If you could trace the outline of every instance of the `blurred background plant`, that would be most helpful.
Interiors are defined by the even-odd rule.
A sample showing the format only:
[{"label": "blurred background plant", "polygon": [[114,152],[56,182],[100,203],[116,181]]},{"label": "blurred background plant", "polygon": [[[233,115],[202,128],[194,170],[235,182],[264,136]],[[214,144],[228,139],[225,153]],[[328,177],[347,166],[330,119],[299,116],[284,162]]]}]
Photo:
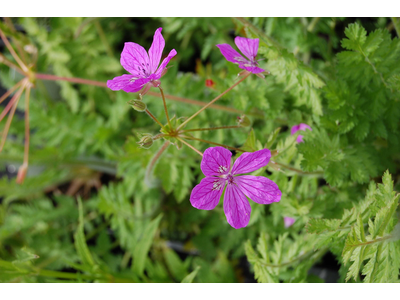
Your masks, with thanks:
[{"label": "blurred background plant", "polygon": [[[393,18],[3,18],[0,23],[2,35],[0,73],[1,95],[11,90],[2,100],[2,118],[8,112],[13,119],[1,121],[2,139],[0,193],[0,281],[5,282],[207,282],[399,282],[400,252],[398,214],[400,118],[400,19]],[[126,104],[137,96],[104,88],[107,80],[124,73],[118,60],[125,41],[133,41],[149,49],[155,30],[162,26],[167,49],[176,49],[178,53],[162,81],[170,115],[189,116],[234,83],[239,69],[225,60],[215,44],[232,43],[237,35],[260,39],[259,58],[265,58],[259,64],[271,72],[265,81],[252,76],[191,122],[193,128],[232,125],[244,113],[252,120],[252,127],[224,131],[194,132],[193,136],[250,151],[266,148],[278,151],[275,162],[259,171],[276,182],[283,194],[280,202],[269,206],[253,205],[250,223],[246,228],[235,230],[227,224],[221,204],[213,211],[199,211],[190,205],[189,194],[202,176],[199,166],[201,157],[189,148],[169,147],[154,169],[155,186],[150,187],[144,182],[146,167],[162,143],[156,140],[150,149],[139,148],[137,144],[141,135],[156,130],[158,125]],[[143,99],[156,118],[163,120],[164,109],[158,93],[151,92]],[[304,132],[304,143],[296,144],[289,128],[300,123],[309,124],[313,130]],[[295,218],[294,225],[285,228],[284,217]],[[208,146],[193,140],[193,145],[203,152]]]}]

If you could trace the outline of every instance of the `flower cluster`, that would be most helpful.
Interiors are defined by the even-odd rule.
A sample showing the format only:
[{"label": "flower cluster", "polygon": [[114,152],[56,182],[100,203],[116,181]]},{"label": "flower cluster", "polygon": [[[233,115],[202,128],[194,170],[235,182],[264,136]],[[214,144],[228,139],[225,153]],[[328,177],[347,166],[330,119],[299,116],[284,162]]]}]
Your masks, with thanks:
[{"label": "flower cluster", "polygon": [[[293,135],[298,131],[305,131],[306,129],[310,129],[308,130],[312,131],[312,129],[309,125],[302,123],[301,123],[298,125],[292,126],[291,131],[291,135]],[[298,135],[297,139],[295,140],[299,143],[303,142],[303,137],[302,135]]]}]

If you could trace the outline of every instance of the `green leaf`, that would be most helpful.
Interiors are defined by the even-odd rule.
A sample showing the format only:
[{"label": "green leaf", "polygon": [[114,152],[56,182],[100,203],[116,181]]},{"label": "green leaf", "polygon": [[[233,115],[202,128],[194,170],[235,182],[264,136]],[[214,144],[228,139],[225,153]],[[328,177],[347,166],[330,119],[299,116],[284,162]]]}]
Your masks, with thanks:
[{"label": "green leaf", "polygon": [[135,246],[133,254],[133,270],[137,275],[142,276],[144,271],[145,265],[146,258],[152,244],[154,236],[158,228],[160,222],[162,218],[162,214],[160,214],[146,226],[139,241]]},{"label": "green leaf", "polygon": [[194,271],[193,271],[184,278],[181,282],[182,283],[192,283],[198,272],[201,268],[200,266],[197,266]]},{"label": "green leaf", "polygon": [[82,263],[86,265],[92,266],[96,265],[86,243],[86,240],[84,232],[84,223],[83,208],[81,200],[79,196],[77,199],[78,203],[79,219],[78,227],[74,235],[75,247],[77,251]]}]

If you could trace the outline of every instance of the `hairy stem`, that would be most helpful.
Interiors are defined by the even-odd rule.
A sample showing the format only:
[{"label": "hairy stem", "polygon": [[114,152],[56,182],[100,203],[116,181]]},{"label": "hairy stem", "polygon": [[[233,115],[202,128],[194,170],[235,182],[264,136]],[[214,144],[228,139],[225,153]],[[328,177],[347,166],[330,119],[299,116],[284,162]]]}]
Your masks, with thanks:
[{"label": "hairy stem", "polygon": [[145,182],[149,185],[151,185],[151,178],[152,172],[158,160],[166,149],[167,149],[170,144],[170,141],[167,140],[163,145],[158,151],[152,159],[146,169],[145,178]]},{"label": "hairy stem", "polygon": [[198,111],[190,117],[183,122],[177,129],[178,130],[185,126],[187,123],[203,111],[211,105],[218,100],[223,96],[230,91],[239,84],[247,78],[251,73],[249,72],[245,75],[239,80],[229,88],[222,93],[218,96],[212,100]]},{"label": "hairy stem", "polygon": [[159,86],[159,89],[162,97],[164,108],[164,109],[166,116],[168,124],[170,128],[171,129],[172,129],[172,125],[171,125],[169,116],[168,111],[166,104],[164,92],[161,86]]},{"label": "hairy stem", "polygon": [[[81,84],[85,84],[103,87],[107,88],[107,83],[103,82],[72,77],[63,77],[47,74],[36,73],[36,78],[44,80],[59,81],[57,80],[63,81],[67,81],[76,83]],[[202,101],[184,98],[176,96],[166,94],[165,98],[172,101],[184,103],[192,105],[201,106],[203,107],[209,104]],[[244,112],[233,108],[212,104],[210,108],[236,114],[244,114]],[[249,115],[263,119],[265,114],[256,112],[248,112],[247,115]],[[162,97],[160,93],[153,92],[148,90],[147,95],[158,97]]]},{"label": "hairy stem", "polygon": [[165,128],[161,122],[146,108],[145,113],[151,118],[159,125],[165,130]]},{"label": "hairy stem", "polygon": [[[18,53],[22,59],[23,61],[27,62],[24,52],[22,49],[20,44],[18,40],[14,38],[13,39],[13,40],[16,45]],[[8,17],[4,17],[5,22],[13,33],[15,33],[17,32],[13,24],[11,19]]]},{"label": "hairy stem", "polygon": [[22,61],[16,53],[13,48],[9,42],[7,38],[4,34],[0,28],[0,36],[6,46],[10,52],[13,57],[24,72],[27,73],[29,72],[29,70],[25,64]]},{"label": "hairy stem", "polygon": [[29,106],[30,94],[31,84],[28,84],[25,94],[25,136],[24,159],[23,161],[26,166],[28,166],[29,152],[30,136],[29,117]]},{"label": "hairy stem", "polygon": [[206,143],[219,146],[226,147],[226,148],[241,152],[247,152],[244,150],[233,147],[222,144],[217,143],[210,141],[198,138],[187,136],[179,136],[186,139],[195,140]]},{"label": "hairy stem", "polygon": [[7,59],[4,55],[0,53],[0,62],[3,63],[9,67],[15,70],[21,74],[26,75],[20,68],[21,67],[19,67]]},{"label": "hairy stem", "polygon": [[6,115],[8,113],[15,103],[19,98],[20,97],[23,90],[23,88],[21,88],[11,99],[4,109],[0,115],[0,123]]},{"label": "hairy stem", "polygon": [[14,97],[16,97],[11,111],[8,118],[2,133],[2,137],[0,147],[0,152],[1,152],[4,146],[8,133],[11,123],[17,107],[20,97],[26,85],[23,85]]},{"label": "hairy stem", "polygon": [[180,131],[183,133],[187,132],[200,131],[208,131],[222,129],[229,129],[238,128],[242,128],[242,126],[238,125],[233,125],[231,126],[222,126],[218,127],[204,128],[192,129],[184,130]]},{"label": "hairy stem", "polygon": [[183,139],[176,137],[177,139],[193,150],[203,157],[203,153],[196,149],[196,148],[185,141]]},{"label": "hairy stem", "polygon": [[25,78],[24,78],[12,87],[4,94],[0,97],[0,104],[11,94],[24,82]]}]

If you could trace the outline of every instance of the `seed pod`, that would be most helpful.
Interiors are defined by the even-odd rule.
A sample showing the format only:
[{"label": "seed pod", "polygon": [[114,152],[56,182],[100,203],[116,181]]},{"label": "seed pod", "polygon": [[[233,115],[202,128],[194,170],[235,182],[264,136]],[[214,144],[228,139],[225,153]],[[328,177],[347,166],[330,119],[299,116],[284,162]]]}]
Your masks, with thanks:
[{"label": "seed pod", "polygon": [[145,103],[143,101],[139,100],[131,100],[127,102],[131,107],[137,111],[141,112],[145,111],[147,107]]},{"label": "seed pod", "polygon": [[240,126],[245,127],[247,127],[251,125],[251,121],[250,120],[247,116],[243,115],[237,118],[237,122]]},{"label": "seed pod", "polygon": [[153,137],[149,135],[147,135],[143,137],[142,138],[138,143],[141,147],[145,149],[149,149],[153,144]]}]

